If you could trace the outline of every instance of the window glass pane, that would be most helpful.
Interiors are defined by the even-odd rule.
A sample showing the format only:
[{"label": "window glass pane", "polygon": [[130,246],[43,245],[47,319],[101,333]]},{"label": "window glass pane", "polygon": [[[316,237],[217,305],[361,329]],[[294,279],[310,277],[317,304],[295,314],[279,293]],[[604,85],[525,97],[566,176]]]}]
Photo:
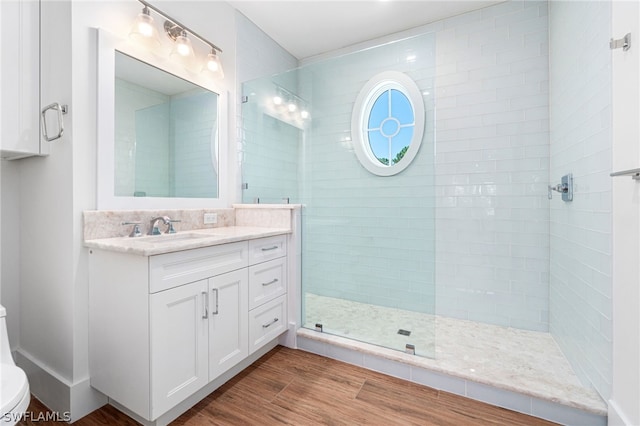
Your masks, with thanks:
[{"label": "window glass pane", "polygon": [[377,98],[372,107],[369,115],[368,124],[368,129],[380,128],[383,120],[389,117],[389,92],[385,91]]},{"label": "window glass pane", "polygon": [[405,127],[401,128],[397,136],[394,137],[392,141],[392,165],[400,161],[411,143],[413,137],[414,131],[413,125],[410,127]]},{"label": "window glass pane", "polygon": [[383,137],[379,130],[368,131],[369,144],[372,152],[379,162],[386,165],[388,164],[389,148],[389,142],[388,138]]},{"label": "window glass pane", "polygon": [[391,116],[397,118],[401,124],[410,124],[414,122],[414,113],[409,100],[401,91],[392,88],[391,93]]}]

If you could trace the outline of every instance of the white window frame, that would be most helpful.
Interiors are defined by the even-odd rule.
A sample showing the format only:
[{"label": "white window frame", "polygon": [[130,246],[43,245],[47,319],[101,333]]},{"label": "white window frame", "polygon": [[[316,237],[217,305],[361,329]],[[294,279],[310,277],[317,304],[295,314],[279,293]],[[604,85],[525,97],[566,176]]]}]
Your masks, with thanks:
[{"label": "white window frame", "polygon": [[[423,99],[419,88],[413,79],[401,72],[393,71],[387,71],[378,74],[371,78],[362,88],[356,99],[352,114],[351,127],[352,142],[357,158],[365,169],[378,176],[390,176],[400,173],[411,164],[418,152],[424,135],[425,112]],[[371,149],[368,138],[368,123],[371,110],[375,102],[381,94],[390,89],[396,89],[405,95],[410,102],[414,115],[414,132],[408,149],[400,162],[391,165],[392,159],[389,159],[389,165],[382,164],[376,157]]]}]

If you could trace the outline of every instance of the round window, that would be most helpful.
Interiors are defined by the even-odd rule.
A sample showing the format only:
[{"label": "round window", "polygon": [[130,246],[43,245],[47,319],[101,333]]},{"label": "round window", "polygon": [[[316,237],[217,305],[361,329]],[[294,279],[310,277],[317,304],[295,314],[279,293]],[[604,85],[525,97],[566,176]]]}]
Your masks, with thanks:
[{"label": "round window", "polygon": [[382,176],[389,176],[401,172],[412,162],[420,147],[424,130],[424,105],[417,84],[405,74],[398,72],[384,72],[375,76],[364,85],[357,98],[352,115],[352,137],[356,154],[362,165],[370,172]]}]

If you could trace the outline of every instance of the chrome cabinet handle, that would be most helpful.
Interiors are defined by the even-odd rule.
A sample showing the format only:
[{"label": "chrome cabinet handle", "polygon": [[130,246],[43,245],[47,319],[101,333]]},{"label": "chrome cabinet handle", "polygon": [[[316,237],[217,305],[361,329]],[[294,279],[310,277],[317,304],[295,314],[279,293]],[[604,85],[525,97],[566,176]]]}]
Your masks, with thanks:
[{"label": "chrome cabinet handle", "polygon": [[277,246],[274,246],[266,248],[261,248],[262,251],[269,251],[273,250],[278,249],[279,246],[275,245]]},{"label": "chrome cabinet handle", "polygon": [[215,294],[215,311],[212,312],[212,315],[217,315],[219,312],[218,299],[218,289],[213,287],[212,292],[216,293]]},{"label": "chrome cabinet handle", "polygon": [[203,309],[203,314],[202,318],[205,319],[209,318],[208,317],[208,294],[206,291],[202,291]]},{"label": "chrome cabinet handle", "polygon": [[266,283],[262,283],[262,286],[268,286],[278,282],[278,279],[276,278],[271,281]]},{"label": "chrome cabinet handle", "polygon": [[267,328],[274,324],[274,323],[278,322],[278,318],[274,318],[270,323],[264,324],[262,326],[263,328]]},{"label": "chrome cabinet handle", "polygon": [[[41,126],[43,136],[46,141],[49,142],[53,141],[62,137],[64,130],[63,114],[66,114],[68,110],[67,105],[61,105],[57,102],[49,105],[43,108],[41,114],[42,115]],[[58,133],[54,136],[49,136],[48,134],[46,122],[46,113],[50,110],[57,111],[58,127],[59,128]]]}]

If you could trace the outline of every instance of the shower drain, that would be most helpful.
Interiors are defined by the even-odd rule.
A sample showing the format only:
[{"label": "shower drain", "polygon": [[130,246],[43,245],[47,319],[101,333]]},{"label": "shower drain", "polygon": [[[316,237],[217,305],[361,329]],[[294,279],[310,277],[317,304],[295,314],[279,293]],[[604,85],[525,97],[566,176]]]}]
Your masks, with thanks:
[{"label": "shower drain", "polygon": [[397,334],[405,336],[409,336],[411,333],[412,332],[407,330],[401,329],[399,329],[397,333]]}]

